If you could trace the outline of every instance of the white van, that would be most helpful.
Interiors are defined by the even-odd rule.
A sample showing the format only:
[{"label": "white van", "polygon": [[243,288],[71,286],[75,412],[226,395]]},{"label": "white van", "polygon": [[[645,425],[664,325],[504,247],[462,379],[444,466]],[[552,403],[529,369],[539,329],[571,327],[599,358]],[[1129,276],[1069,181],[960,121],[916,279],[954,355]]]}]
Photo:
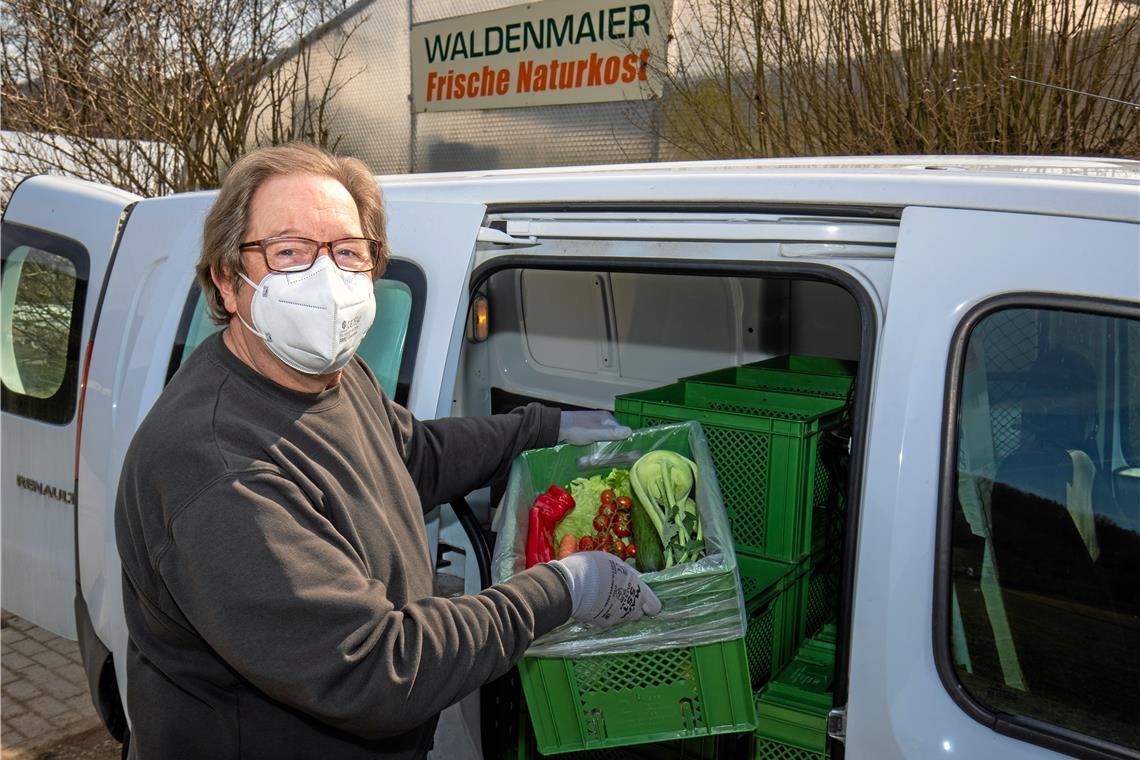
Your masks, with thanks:
[{"label": "white van", "polygon": [[[390,395],[422,418],[491,413],[534,399],[557,405],[613,409],[615,396],[667,385],[682,377],[787,354],[857,361],[849,414],[851,431],[840,591],[831,611],[838,635],[829,756],[861,758],[1140,756],[1140,162],[1081,159],[900,157],[660,164],[379,177],[390,219],[391,265],[378,285],[380,315],[361,351]],[[203,220],[213,192],[146,199],[80,181],[40,175],[20,184],[4,213],[0,361],[3,384],[3,607],[59,634],[79,638],[99,711],[116,737],[123,734],[126,639],[112,512],[120,466],[136,427],[186,356],[213,329],[193,279]],[[472,592],[480,588],[480,548],[446,507],[430,526],[442,564]],[[453,723],[473,755],[511,757],[468,700]],[[486,525],[493,510],[489,492],[467,498],[476,519]],[[739,742],[721,756],[743,756],[751,745]]]}]

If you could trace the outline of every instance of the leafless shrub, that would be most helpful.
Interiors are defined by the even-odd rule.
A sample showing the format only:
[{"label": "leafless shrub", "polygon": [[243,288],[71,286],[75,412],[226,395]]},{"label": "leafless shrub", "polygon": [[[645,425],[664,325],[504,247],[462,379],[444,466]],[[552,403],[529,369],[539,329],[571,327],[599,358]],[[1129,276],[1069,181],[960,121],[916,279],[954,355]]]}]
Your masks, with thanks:
[{"label": "leafless shrub", "polygon": [[1140,143],[1140,6],[1120,0],[680,0],[661,118],[652,128],[675,155],[690,157],[734,157],[780,155],[954,153],[1139,155]]},{"label": "leafless shrub", "polygon": [[353,74],[342,72],[348,41],[360,21],[325,29],[320,26],[344,6],[341,0],[8,0],[0,32],[4,55],[1,65],[6,183],[25,174],[39,172],[65,173],[111,184],[146,195],[217,186],[220,173],[251,145],[302,139],[325,145],[336,142],[326,128],[337,92]]}]

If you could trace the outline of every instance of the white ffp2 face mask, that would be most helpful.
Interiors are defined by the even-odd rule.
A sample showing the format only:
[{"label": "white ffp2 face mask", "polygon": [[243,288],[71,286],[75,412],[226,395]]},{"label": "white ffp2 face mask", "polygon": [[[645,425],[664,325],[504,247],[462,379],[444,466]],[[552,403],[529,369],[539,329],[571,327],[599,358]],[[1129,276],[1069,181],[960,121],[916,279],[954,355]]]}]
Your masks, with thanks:
[{"label": "white ffp2 face mask", "polygon": [[241,319],[246,328],[262,339],[271,352],[290,367],[308,374],[325,374],[339,370],[352,358],[374,320],[376,307],[373,282],[370,274],[340,270],[327,256],[320,256],[310,269],[297,272],[270,272],[258,283],[253,283],[243,272],[239,275],[255,289],[251,307],[252,327]]}]

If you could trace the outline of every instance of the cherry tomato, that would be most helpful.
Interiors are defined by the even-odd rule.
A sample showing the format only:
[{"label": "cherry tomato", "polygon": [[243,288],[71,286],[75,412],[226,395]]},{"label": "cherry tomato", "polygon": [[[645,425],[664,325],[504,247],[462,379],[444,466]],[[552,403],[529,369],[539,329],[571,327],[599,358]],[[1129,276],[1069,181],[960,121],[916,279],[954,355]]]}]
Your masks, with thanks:
[{"label": "cherry tomato", "polygon": [[605,489],[601,494],[600,499],[602,504],[606,504],[614,501],[615,496],[614,492],[610,489]]},{"label": "cherry tomato", "polygon": [[578,543],[578,551],[590,551],[595,549],[595,541],[593,537],[589,535],[583,535]]},{"label": "cherry tomato", "polygon": [[626,550],[626,545],[619,537],[613,541],[613,553],[617,556],[624,559]]},{"label": "cherry tomato", "polygon": [[632,542],[631,542],[626,545],[625,550],[625,558],[632,558],[636,559],[637,555],[636,545]]},{"label": "cherry tomato", "polygon": [[613,517],[616,510],[615,504],[611,502],[603,502],[599,508],[597,514],[606,516],[608,518]]},{"label": "cherry tomato", "polygon": [[600,533],[606,533],[610,527],[610,518],[607,516],[600,513],[593,520],[593,528]]},{"label": "cherry tomato", "polygon": [[620,538],[628,537],[631,533],[630,521],[628,515],[624,513],[618,513],[615,517],[612,526],[613,533]]},{"label": "cherry tomato", "polygon": [[616,506],[619,511],[627,512],[632,509],[632,501],[630,497],[626,496],[622,496],[617,498],[615,502]]}]

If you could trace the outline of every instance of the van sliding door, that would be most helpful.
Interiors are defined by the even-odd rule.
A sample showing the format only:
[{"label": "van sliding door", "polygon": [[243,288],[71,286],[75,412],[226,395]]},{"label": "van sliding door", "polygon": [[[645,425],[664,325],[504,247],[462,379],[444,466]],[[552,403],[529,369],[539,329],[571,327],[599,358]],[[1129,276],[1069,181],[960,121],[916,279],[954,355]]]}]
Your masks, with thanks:
[{"label": "van sliding door", "polygon": [[902,217],[887,315],[876,371],[876,400],[870,422],[852,634],[846,747],[857,757],[1042,757],[1042,747],[1087,757],[1092,748],[1140,750],[1136,724],[1140,607],[1137,603],[1140,505],[1134,485],[1138,451],[1133,408],[1140,391],[1140,255],[1140,224],[1040,215],[910,207]]}]

